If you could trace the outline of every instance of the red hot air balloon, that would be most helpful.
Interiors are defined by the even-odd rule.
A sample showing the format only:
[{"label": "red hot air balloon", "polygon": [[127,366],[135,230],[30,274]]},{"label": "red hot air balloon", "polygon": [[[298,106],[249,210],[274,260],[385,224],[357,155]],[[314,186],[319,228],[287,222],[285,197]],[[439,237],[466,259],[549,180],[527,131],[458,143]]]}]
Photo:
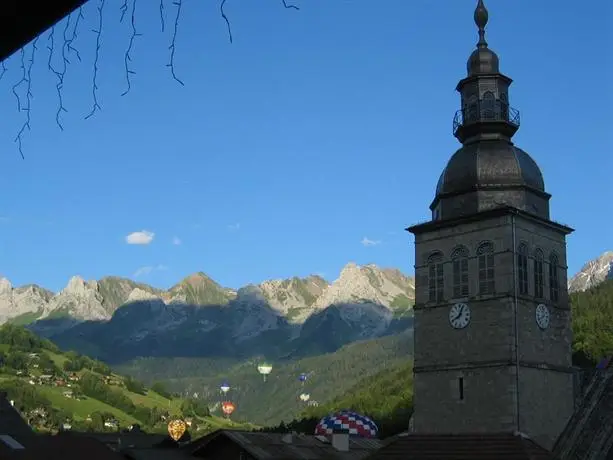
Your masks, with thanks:
[{"label": "red hot air balloon", "polygon": [[225,401],[223,402],[222,403],[222,410],[224,414],[228,417],[233,413],[236,407],[235,404],[229,401]]}]

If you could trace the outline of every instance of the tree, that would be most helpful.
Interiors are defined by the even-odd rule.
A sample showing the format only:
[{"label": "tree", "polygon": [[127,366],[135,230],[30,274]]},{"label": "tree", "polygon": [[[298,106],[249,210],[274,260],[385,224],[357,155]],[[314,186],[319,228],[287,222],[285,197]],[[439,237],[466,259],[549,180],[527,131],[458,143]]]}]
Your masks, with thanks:
[{"label": "tree", "polygon": [[168,399],[172,399],[172,397],[171,393],[170,393],[162,382],[154,382],[150,389],[155,392],[164,397]]}]

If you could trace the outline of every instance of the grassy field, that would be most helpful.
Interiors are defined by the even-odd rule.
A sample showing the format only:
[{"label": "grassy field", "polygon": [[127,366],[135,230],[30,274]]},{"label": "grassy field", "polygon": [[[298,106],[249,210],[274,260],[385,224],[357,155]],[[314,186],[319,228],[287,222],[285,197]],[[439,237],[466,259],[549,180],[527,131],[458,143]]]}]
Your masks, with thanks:
[{"label": "grassy field", "polygon": [[114,415],[123,427],[129,425],[139,422],[135,418],[114,407],[100,401],[87,397],[81,401],[63,396],[63,392],[67,389],[60,387],[38,387],[39,391],[49,399],[54,407],[63,409],[73,414],[75,419],[80,420],[85,420],[92,412],[108,412]]}]

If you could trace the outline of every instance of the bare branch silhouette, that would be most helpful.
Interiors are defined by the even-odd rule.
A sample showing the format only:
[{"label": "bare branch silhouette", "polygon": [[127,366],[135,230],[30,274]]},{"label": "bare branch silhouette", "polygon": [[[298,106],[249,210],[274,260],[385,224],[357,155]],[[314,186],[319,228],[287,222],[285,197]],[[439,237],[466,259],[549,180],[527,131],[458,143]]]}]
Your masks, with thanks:
[{"label": "bare branch silhouette", "polygon": [[[47,48],[49,52],[47,67],[57,77],[56,89],[59,101],[59,107],[56,113],[56,123],[62,131],[63,127],[60,120],[60,115],[62,111],[64,111],[62,92],[64,75],[66,70],[66,65],[64,55],[63,58],[63,67],[61,71],[56,69],[53,64],[53,54],[55,47],[54,39],[55,33],[55,26],[53,26],[48,36],[48,43]],[[64,54],[65,45],[62,50],[62,54]]]},{"label": "bare branch silhouette", "polygon": [[128,8],[128,0],[124,0],[122,6],[120,7],[121,15],[120,19],[120,23],[124,21],[123,20]]},{"label": "bare branch silhouette", "polygon": [[98,102],[97,95],[98,86],[97,85],[98,63],[100,50],[101,46],[101,39],[103,20],[103,11],[105,3],[105,0],[100,0],[99,6],[97,7],[99,15],[99,20],[98,29],[92,31],[97,34],[96,42],[95,57],[94,61],[93,84],[92,92],[93,96],[93,104],[91,112],[84,118],[87,119],[94,115],[97,110],[102,110]]},{"label": "bare branch silhouette", "polygon": [[127,88],[121,95],[124,96],[130,91],[131,87],[130,75],[136,73],[129,68],[129,62],[132,61],[130,53],[132,49],[134,43],[135,37],[143,35],[137,33],[135,25],[135,20],[136,0],[132,0],[131,23],[132,34],[130,38],[129,45],[125,53],[124,60],[125,70],[126,74]]},{"label": "bare branch silhouette", "polygon": [[20,51],[20,58],[21,62],[20,66],[22,70],[22,76],[20,80],[12,86],[12,91],[15,96],[17,100],[18,111],[22,111],[21,104],[21,100],[18,93],[17,94],[17,89],[22,83],[26,82],[27,75],[26,71],[25,60],[25,46]]},{"label": "bare branch silhouette", "polygon": [[294,9],[298,10],[301,9],[297,6],[292,4],[287,4],[287,0],[282,0],[283,6],[288,9]]},{"label": "bare branch silhouette", "polygon": [[24,72],[21,82],[26,82],[26,103],[22,110],[26,112],[26,119],[15,139],[15,142],[18,143],[18,148],[22,158],[25,159],[22,148],[22,137],[26,129],[29,131],[30,127],[31,115],[30,115],[32,95],[31,86],[31,71],[34,63],[34,59],[37,48],[37,44],[39,37],[36,37],[32,44],[32,51],[30,60],[27,68],[23,65]]},{"label": "bare branch silhouette", "polygon": [[174,29],[171,44],[169,47],[170,51],[170,62],[166,65],[171,68],[171,73],[174,79],[184,87],[184,84],[176,75],[174,67],[174,61],[175,49],[178,26],[181,10],[182,0],[176,0],[172,3],[177,7],[176,14],[174,25]]},{"label": "bare branch silhouette", "polygon": [[164,32],[165,30],[165,23],[164,4],[164,0],[160,0],[159,9],[160,13],[161,25],[161,31]]},{"label": "bare branch silhouette", "polygon": [[229,36],[229,40],[231,44],[233,42],[233,40],[230,23],[225,13],[224,8],[226,1],[227,0],[221,0],[220,7],[220,12],[222,17],[225,21],[226,23]]},{"label": "bare branch silhouette", "polygon": [[[79,62],[81,62],[80,54],[78,50],[71,45],[77,37],[77,32],[79,24],[81,19],[85,19],[82,13],[82,7],[80,7],[76,16],[75,24],[70,39],[66,43],[67,49],[69,53],[74,52]],[[72,17],[74,13],[70,15]]]},{"label": "bare branch silhouette", "polygon": [[[55,119],[59,128],[63,131],[61,116],[63,112],[69,112],[64,105],[63,94],[65,76],[73,54],[80,63],[81,57],[79,50],[72,45],[78,37],[81,20],[85,19],[83,13],[83,6],[68,15],[63,30],[63,42],[61,48],[61,65],[53,62],[57,50],[55,45],[56,39],[56,26],[52,26],[47,39],[47,48],[49,52],[47,64],[48,68],[56,78],[56,88],[59,104]],[[12,91],[17,101],[17,107],[20,112],[25,111],[27,116],[15,140],[19,147],[20,155],[24,158],[22,147],[22,137],[26,130],[30,131],[30,110],[32,97],[31,86],[31,70],[33,66],[39,36],[32,43],[32,54],[28,61],[26,57],[25,46],[21,48],[20,55],[22,74],[20,79],[12,87]],[[98,99],[98,83],[99,63],[102,44],[103,16],[106,0],[98,0],[97,10],[98,14],[98,23],[97,28],[92,30],[96,35],[92,80],[92,109],[84,119],[89,119],[98,111],[102,109]],[[128,46],[124,55],[124,64],[127,89],[120,95],[125,96],[131,89],[131,76],[136,73],[131,67],[134,44],[136,38],[142,35],[136,29],[136,0],[122,0],[120,24],[130,9],[130,21],[131,33]],[[184,82],[178,78],[175,69],[175,59],[177,36],[183,1],[179,0],[173,0],[172,3],[176,8],[171,42],[169,46],[169,62],[166,66],[170,68],[172,78],[184,87]],[[225,12],[226,0],[220,0],[219,6],[221,15],[226,24],[230,43],[234,43],[230,21]],[[166,27],[166,9],[165,0],[159,0],[161,31],[164,32]],[[283,8],[299,10],[298,6],[287,2],[290,0],[281,0]],[[4,60],[0,64],[0,81],[8,70]],[[27,89],[24,97],[19,89],[25,83]]]}]

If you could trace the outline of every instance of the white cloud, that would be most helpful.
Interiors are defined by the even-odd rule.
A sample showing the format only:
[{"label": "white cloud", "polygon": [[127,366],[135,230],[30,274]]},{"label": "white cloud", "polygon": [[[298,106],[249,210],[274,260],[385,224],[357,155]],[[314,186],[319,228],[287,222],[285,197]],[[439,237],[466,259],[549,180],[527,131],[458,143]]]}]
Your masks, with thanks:
[{"label": "white cloud", "polygon": [[163,271],[168,269],[165,265],[160,264],[156,266],[144,266],[139,268],[134,272],[133,276],[136,277],[140,277],[148,275],[154,271]]},{"label": "white cloud", "polygon": [[173,236],[172,243],[174,245],[180,245],[182,244],[182,240],[179,237],[175,236],[174,238]]},{"label": "white cloud", "polygon": [[233,231],[238,231],[240,228],[240,223],[234,223],[236,224],[232,224],[228,225],[228,230]]},{"label": "white cloud", "polygon": [[366,237],[365,237],[361,240],[361,244],[366,247],[379,245],[382,242],[379,240],[372,240]]},{"label": "white cloud", "polygon": [[155,233],[145,230],[134,232],[126,236],[125,240],[126,240],[127,244],[136,245],[147,245],[151,243],[154,239]]}]

